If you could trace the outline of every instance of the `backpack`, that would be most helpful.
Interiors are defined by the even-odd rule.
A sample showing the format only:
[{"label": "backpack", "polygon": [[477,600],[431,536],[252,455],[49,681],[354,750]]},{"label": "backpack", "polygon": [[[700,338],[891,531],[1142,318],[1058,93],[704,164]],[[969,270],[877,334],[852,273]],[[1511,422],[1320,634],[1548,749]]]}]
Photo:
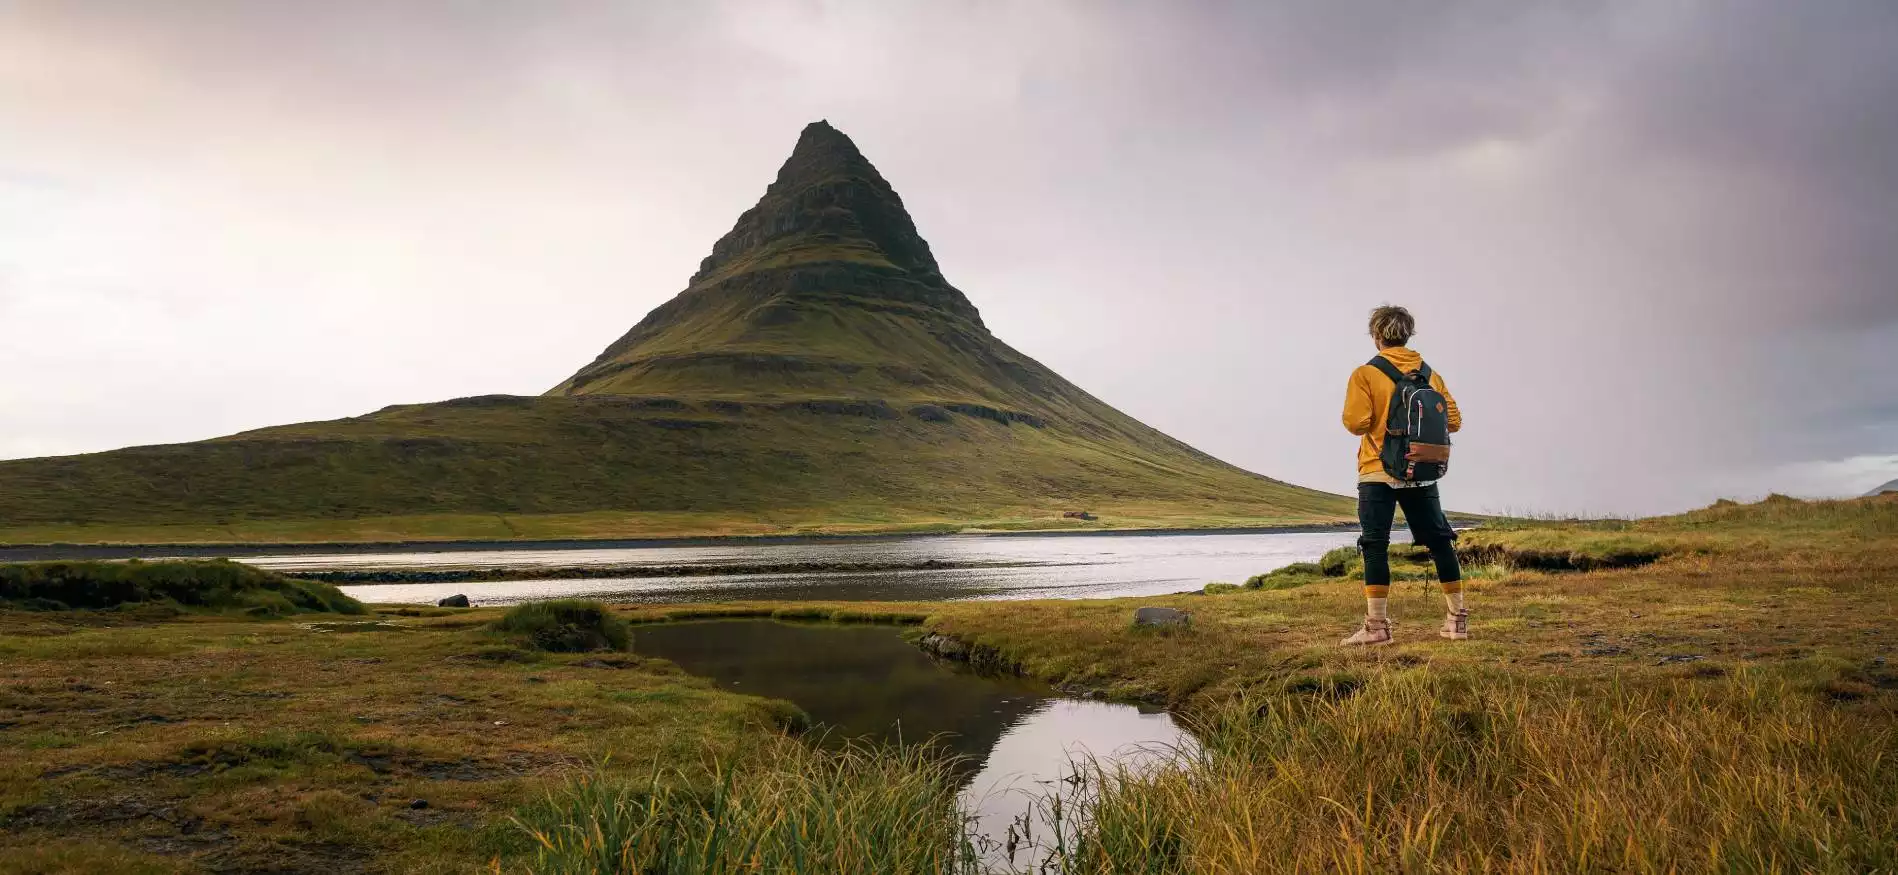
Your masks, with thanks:
[{"label": "backpack", "polygon": [[1429,383],[1432,372],[1428,364],[1421,364],[1418,370],[1405,374],[1380,354],[1368,363],[1395,382],[1380,459],[1386,473],[1397,480],[1408,482],[1436,481],[1447,473],[1450,450],[1447,405],[1445,398]]}]

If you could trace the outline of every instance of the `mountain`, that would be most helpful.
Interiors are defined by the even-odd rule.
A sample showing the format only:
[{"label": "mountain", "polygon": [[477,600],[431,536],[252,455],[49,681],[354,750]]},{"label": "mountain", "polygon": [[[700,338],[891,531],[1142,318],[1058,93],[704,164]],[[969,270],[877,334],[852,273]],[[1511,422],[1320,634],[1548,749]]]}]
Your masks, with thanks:
[{"label": "mountain", "polygon": [[265,541],[593,537],[1079,525],[1062,514],[1086,510],[1119,527],[1267,524],[1349,520],[1348,500],[1251,474],[1206,455],[1121,413],[991,335],[970,299],[949,283],[896,193],[845,134],[820,121],[808,126],[764,196],[717,242],[684,291],[657,308],[588,364],[541,397],[485,396],[390,408],[351,419],[269,428],[202,442],[0,463],[0,541]]},{"label": "mountain", "polygon": [[1874,496],[1886,493],[1898,493],[1898,480],[1893,480],[1882,485],[1866,493],[1866,497]]}]

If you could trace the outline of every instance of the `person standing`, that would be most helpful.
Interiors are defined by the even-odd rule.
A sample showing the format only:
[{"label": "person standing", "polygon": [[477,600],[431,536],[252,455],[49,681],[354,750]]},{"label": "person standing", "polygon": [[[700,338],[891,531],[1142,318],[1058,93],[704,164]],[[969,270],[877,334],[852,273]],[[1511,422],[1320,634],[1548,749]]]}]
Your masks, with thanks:
[{"label": "person standing", "polygon": [[1348,382],[1342,420],[1347,431],[1360,437],[1358,460],[1358,506],[1367,616],[1360,630],[1340,643],[1346,646],[1388,645],[1393,638],[1387,610],[1390,579],[1388,551],[1395,509],[1402,507],[1415,541],[1429,549],[1448,606],[1440,636],[1457,641],[1468,638],[1468,612],[1464,607],[1460,568],[1455,550],[1455,535],[1443,513],[1437,481],[1448,468],[1449,434],[1461,430],[1462,415],[1444,382],[1407,344],[1415,333],[1415,320],[1405,308],[1386,305],[1371,312],[1369,332],[1379,351],[1376,357],[1353,372]]}]

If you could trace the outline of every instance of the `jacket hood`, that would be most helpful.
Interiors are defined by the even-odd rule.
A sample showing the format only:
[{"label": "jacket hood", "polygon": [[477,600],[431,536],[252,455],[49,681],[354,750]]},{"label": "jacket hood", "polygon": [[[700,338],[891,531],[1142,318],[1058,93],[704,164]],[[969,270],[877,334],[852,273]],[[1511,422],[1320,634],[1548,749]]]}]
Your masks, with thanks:
[{"label": "jacket hood", "polygon": [[1379,355],[1385,358],[1398,368],[1400,372],[1408,373],[1415,370],[1424,363],[1420,354],[1406,347],[1398,346],[1381,349]]}]

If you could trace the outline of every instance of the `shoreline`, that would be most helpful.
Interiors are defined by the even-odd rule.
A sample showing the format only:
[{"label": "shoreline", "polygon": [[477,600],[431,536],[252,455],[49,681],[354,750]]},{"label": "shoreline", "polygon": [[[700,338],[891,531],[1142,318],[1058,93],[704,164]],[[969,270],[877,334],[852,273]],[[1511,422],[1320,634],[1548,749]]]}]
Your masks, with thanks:
[{"label": "shoreline", "polygon": [[1273,526],[1180,527],[1125,529],[1067,529],[995,531],[843,533],[830,534],[690,536],[626,539],[482,540],[418,540],[414,541],[219,543],[89,544],[64,543],[0,545],[0,562],[103,560],[146,558],[238,558],[290,553],[305,555],[345,555],[402,552],[479,552],[525,550],[581,550],[729,546],[772,546],[843,541],[868,542],[920,538],[988,538],[1041,537],[1302,534],[1356,531],[1357,523],[1320,523]]},{"label": "shoreline", "polygon": [[299,569],[277,572],[287,577],[352,587],[391,584],[482,583],[542,581],[646,579],[809,574],[865,574],[916,571],[959,570],[1033,567],[1051,564],[1031,562],[960,562],[933,559],[904,562],[839,562],[833,561],[762,563],[727,565],[637,565],[519,566],[420,568]]}]

